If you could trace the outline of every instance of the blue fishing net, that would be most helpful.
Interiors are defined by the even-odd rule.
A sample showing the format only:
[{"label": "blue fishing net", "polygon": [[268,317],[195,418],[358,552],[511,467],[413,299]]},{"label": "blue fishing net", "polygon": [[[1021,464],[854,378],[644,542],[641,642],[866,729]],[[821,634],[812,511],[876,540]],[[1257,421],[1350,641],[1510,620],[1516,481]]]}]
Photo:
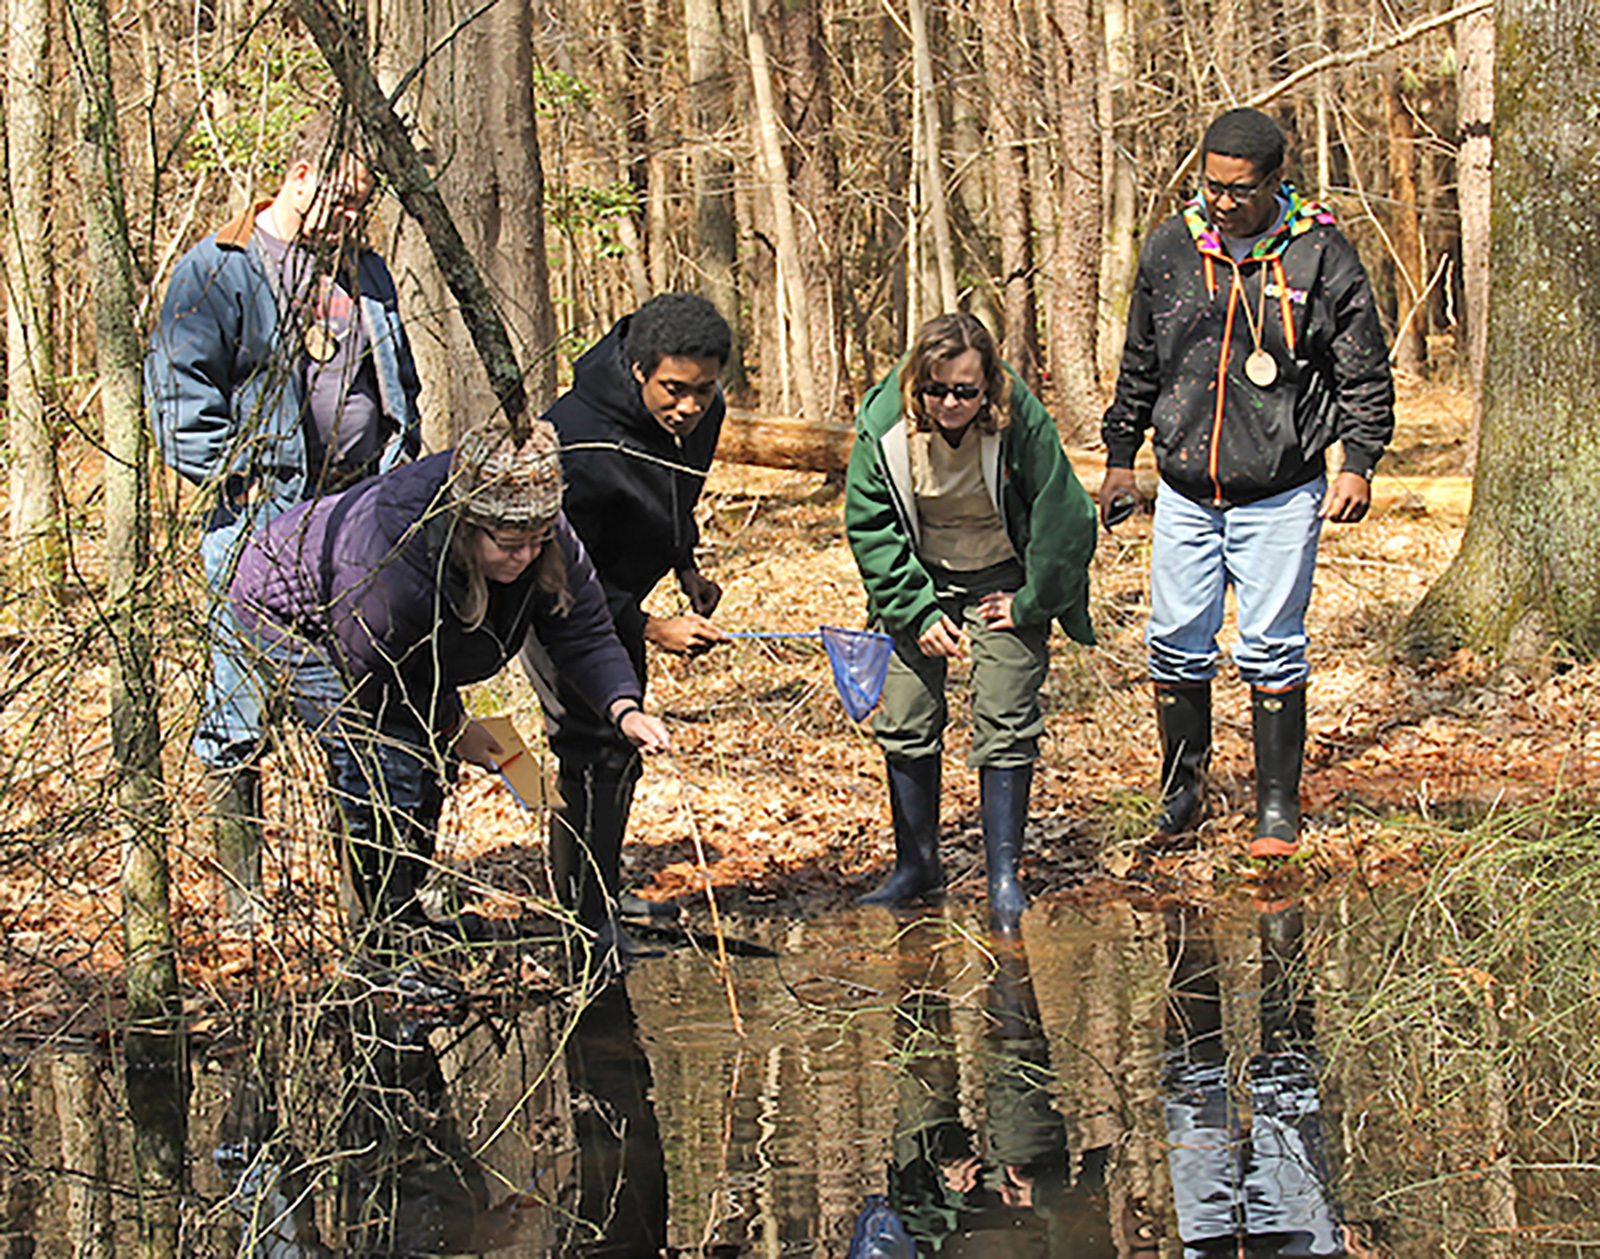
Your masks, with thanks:
[{"label": "blue fishing net", "polygon": [[889,660],[893,652],[893,639],[888,635],[875,631],[823,626],[819,631],[832,669],[836,690],[847,713],[853,721],[862,721],[876,706],[881,696]]}]

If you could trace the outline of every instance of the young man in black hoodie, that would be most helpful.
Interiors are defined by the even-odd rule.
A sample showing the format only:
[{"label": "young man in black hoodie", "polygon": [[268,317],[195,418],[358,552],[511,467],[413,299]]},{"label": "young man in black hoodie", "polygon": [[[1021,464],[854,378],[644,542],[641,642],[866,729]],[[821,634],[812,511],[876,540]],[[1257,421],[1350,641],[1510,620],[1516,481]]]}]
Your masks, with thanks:
[{"label": "young man in black hoodie", "polygon": [[[722,588],[697,570],[694,509],[715,451],[725,410],[719,382],[731,351],[731,329],[709,301],[693,294],[661,294],[624,318],[575,364],[573,387],[543,416],[559,432],[566,488],[563,509],[595,564],[617,631],[644,685],[647,642],[678,655],[699,655],[724,640],[712,619]],[[617,925],[621,847],[640,765],[632,745],[556,673],[533,646],[523,656],[545,707],[550,745],[557,759],[562,806],[551,819],[550,860],[557,895],[598,938],[599,954],[628,953],[635,947]],[[674,572],[690,610],[676,617],[650,617],[641,602],[668,572]]]},{"label": "young man in black hoodie", "polygon": [[[1360,521],[1368,509],[1372,473],[1392,433],[1394,392],[1376,302],[1359,257],[1330,214],[1283,181],[1285,137],[1271,118],[1255,109],[1233,109],[1215,119],[1202,140],[1202,191],[1151,234],[1141,256],[1116,395],[1102,422],[1108,465],[1101,491],[1101,517],[1110,528],[1124,504],[1140,500],[1132,469],[1147,429],[1152,430],[1162,484],[1155,511],[1151,557],[1151,619],[1146,635],[1164,753],[1160,833],[1190,831],[1201,819],[1203,775],[1211,743],[1211,682],[1217,668],[1226,588],[1235,588],[1240,642],[1233,659],[1251,689],[1258,808],[1251,856],[1279,860],[1296,852],[1301,822],[1299,793],[1309,669],[1305,623],[1322,523]],[[1343,447],[1343,467],[1329,479],[1324,452],[1337,440]]]}]

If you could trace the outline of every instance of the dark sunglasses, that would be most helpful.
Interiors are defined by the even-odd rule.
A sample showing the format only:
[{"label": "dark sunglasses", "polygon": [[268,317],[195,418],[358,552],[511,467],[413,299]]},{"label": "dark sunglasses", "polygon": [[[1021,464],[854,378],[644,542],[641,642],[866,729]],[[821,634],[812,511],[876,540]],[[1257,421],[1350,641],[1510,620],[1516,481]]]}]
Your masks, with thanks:
[{"label": "dark sunglasses", "polygon": [[943,382],[929,381],[920,385],[918,391],[922,396],[938,400],[942,400],[948,396],[953,396],[960,401],[967,402],[979,398],[983,392],[982,387],[974,384],[948,384]]}]

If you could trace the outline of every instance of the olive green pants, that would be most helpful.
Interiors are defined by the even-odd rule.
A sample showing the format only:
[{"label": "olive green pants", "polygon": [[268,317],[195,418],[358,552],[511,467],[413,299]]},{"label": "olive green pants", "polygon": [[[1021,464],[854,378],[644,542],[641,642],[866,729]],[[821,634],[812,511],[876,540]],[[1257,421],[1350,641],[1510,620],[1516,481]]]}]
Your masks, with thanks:
[{"label": "olive green pants", "polygon": [[[1049,625],[993,630],[977,615],[976,604],[990,588],[1007,588],[982,581],[961,585],[948,580],[953,575],[937,574],[936,581],[942,610],[965,631],[970,662],[972,737],[967,763],[970,768],[1021,768],[1036,761],[1044,723],[1038,694],[1047,674]],[[923,655],[914,636],[895,635],[895,652],[889,664],[879,708],[873,720],[874,734],[889,759],[910,760],[941,755],[949,711],[946,689],[948,660]],[[1014,568],[1013,589],[1020,585],[1020,569]]]}]

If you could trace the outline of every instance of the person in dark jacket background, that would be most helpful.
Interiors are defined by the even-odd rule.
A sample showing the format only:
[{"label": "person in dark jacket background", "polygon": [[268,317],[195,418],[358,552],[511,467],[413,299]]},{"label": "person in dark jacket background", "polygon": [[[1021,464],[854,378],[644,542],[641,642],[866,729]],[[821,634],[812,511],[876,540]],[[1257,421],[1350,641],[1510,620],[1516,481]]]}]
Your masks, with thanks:
[{"label": "person in dark jacket background", "polygon": [[[1151,616],[1146,636],[1163,748],[1161,834],[1183,834],[1202,820],[1204,775],[1211,744],[1211,693],[1227,586],[1235,588],[1240,643],[1233,659],[1251,690],[1258,808],[1250,855],[1270,860],[1294,854],[1301,833],[1300,785],[1309,668],[1305,624],[1322,521],[1359,522],[1369,509],[1371,476],[1393,430],[1393,385],[1373,291],[1358,256],[1329,213],[1282,182],[1285,138],[1273,119],[1251,108],[1219,115],[1204,135],[1202,192],[1153,232],[1141,256],[1116,395],[1102,422],[1108,465],[1100,496],[1101,519],[1111,526],[1118,507],[1140,503],[1132,465],[1149,428],[1164,489],[1156,501],[1151,558]],[[1324,457],[1335,440],[1343,445],[1343,466],[1330,483]]]},{"label": "person in dark jacket background", "polygon": [[241,555],[230,591],[234,608],[257,650],[265,684],[288,692],[298,716],[320,740],[329,756],[332,785],[345,822],[363,906],[379,923],[429,925],[415,896],[427,872],[446,784],[460,760],[493,770],[499,747],[482,725],[466,716],[459,688],[496,674],[533,637],[539,641],[563,680],[632,747],[649,754],[671,748],[665,725],[642,710],[642,688],[610,621],[602,589],[580,541],[562,514],[558,440],[550,426],[538,422],[520,449],[503,428],[473,431],[453,451],[429,457],[282,515],[252,537]]},{"label": "person in dark jacket background", "polygon": [[[629,654],[642,692],[647,678],[646,643],[679,655],[700,655],[724,640],[711,618],[721,597],[721,587],[698,571],[695,554],[699,534],[693,513],[715,451],[725,410],[719,382],[731,352],[731,331],[722,316],[701,296],[675,293],[656,296],[619,322],[575,364],[573,385],[544,416],[560,435],[566,480],[565,512],[592,559],[620,640]],[[531,642],[523,660],[545,706],[550,746],[558,762],[562,806],[552,817],[549,854],[557,895],[583,922],[632,947],[616,924],[622,845],[640,766],[636,751],[550,661],[537,642]],[[674,617],[646,615],[641,603],[668,572],[674,573],[690,610]]]},{"label": "person in dark jacket background", "polygon": [[415,457],[420,447],[417,372],[401,321],[394,282],[382,259],[361,241],[363,219],[376,182],[326,112],[313,118],[296,134],[283,182],[274,198],[258,203],[189,250],[174,267],[145,365],[145,395],[164,461],[205,493],[201,553],[209,594],[211,662],[193,746],[208,772],[225,894],[235,926],[246,926],[260,871],[259,755],[263,723],[225,596],[239,550],[252,531],[304,499],[332,492]]}]

